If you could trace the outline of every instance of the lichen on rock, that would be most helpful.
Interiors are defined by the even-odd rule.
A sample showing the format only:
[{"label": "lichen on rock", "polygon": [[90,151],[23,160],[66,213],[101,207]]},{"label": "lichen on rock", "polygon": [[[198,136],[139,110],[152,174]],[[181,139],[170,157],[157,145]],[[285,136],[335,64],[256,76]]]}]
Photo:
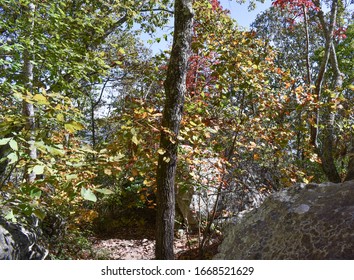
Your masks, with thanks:
[{"label": "lichen on rock", "polygon": [[299,188],[289,188],[276,193],[267,198],[260,207],[246,214],[234,224],[229,225],[225,230],[225,238],[219,249],[219,254],[215,255],[215,259],[354,259],[354,180],[340,184],[328,183],[315,185],[309,185]]}]

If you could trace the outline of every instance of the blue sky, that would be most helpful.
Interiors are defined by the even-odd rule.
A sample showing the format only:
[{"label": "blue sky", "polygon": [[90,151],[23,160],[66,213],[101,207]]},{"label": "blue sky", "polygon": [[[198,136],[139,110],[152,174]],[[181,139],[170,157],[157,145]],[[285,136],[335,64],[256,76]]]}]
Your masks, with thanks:
[{"label": "blue sky", "polygon": [[271,0],[267,0],[263,3],[257,2],[257,4],[256,9],[250,12],[248,10],[248,6],[249,0],[248,2],[247,0],[245,4],[239,4],[234,1],[230,0],[221,0],[220,2],[224,9],[226,9],[230,10],[232,18],[236,19],[239,25],[243,27],[248,28],[250,25],[255,19],[257,15],[258,14],[263,11],[270,7],[272,2]]},{"label": "blue sky", "polygon": [[[246,0],[246,4],[239,4],[235,2],[237,1],[231,0],[220,0],[222,7],[226,9],[230,10],[231,16],[233,18],[237,21],[240,27],[248,28],[255,19],[257,14],[265,10],[271,6],[272,0],[265,0],[265,3],[257,2],[256,9],[250,12],[248,10],[248,6],[249,0]],[[142,34],[141,38],[145,43],[146,46],[151,49],[153,53],[158,53],[168,48],[171,43],[166,41],[162,38],[160,43],[155,43],[151,45],[146,42],[151,39],[149,35],[145,34]],[[157,37],[162,37],[164,31],[158,30],[155,35]],[[170,28],[172,27],[173,23],[170,23]]]}]

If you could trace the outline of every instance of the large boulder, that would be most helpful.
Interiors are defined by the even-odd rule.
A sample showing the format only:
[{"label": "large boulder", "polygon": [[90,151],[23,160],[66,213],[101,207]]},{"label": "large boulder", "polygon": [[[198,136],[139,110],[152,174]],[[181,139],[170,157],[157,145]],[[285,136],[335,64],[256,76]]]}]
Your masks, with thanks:
[{"label": "large boulder", "polygon": [[[184,178],[183,171],[188,173],[192,176],[188,185],[183,185],[179,184],[176,189],[176,204],[178,211],[182,218],[184,224],[188,226],[189,230],[198,230],[199,226],[210,216],[216,205],[216,217],[224,218],[237,215],[240,212],[252,208],[258,207],[274,188],[276,184],[271,171],[269,168],[262,167],[254,163],[242,162],[233,163],[226,171],[222,164],[223,160],[214,156],[212,152],[208,151],[204,151],[203,155],[191,163],[184,162],[184,168],[180,168],[183,173],[178,175]],[[191,153],[190,157],[193,158],[193,148],[187,145],[182,145],[181,148],[186,154]],[[219,189],[221,182],[223,182],[221,190]]]},{"label": "large boulder", "polygon": [[1,217],[0,218],[0,260],[24,260],[45,259],[48,254],[48,251],[38,244],[38,234],[34,228],[30,230],[26,228],[20,224],[10,222]]},{"label": "large boulder", "polygon": [[247,213],[233,224],[228,225],[225,230],[225,237],[219,248],[219,252],[214,259],[346,259],[354,259],[354,180],[340,184],[331,183],[299,185],[277,192],[268,197],[260,207]]}]

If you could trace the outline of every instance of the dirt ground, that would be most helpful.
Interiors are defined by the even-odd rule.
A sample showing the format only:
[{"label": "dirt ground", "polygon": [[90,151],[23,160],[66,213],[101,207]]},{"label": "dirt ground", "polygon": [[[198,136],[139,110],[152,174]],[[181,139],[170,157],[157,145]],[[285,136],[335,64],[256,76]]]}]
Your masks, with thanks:
[{"label": "dirt ground", "polygon": [[[94,244],[94,249],[102,252],[108,255],[109,259],[116,260],[149,260],[154,259],[155,241],[147,239],[138,240],[130,239],[114,239],[96,240]],[[176,255],[182,252],[187,250],[186,245],[187,239],[179,239],[175,241],[175,251]]]},{"label": "dirt ground", "polygon": [[[114,237],[96,237],[93,241],[95,251],[100,253],[105,259],[118,260],[150,260],[154,259],[155,243],[152,233],[145,233],[143,238],[140,233],[134,233],[124,232],[119,234],[119,233]],[[174,247],[175,259],[199,259],[198,248],[198,241],[197,236],[188,236],[184,235],[175,238]],[[220,243],[216,241],[207,248],[205,258],[209,259],[217,253],[217,248]]]}]

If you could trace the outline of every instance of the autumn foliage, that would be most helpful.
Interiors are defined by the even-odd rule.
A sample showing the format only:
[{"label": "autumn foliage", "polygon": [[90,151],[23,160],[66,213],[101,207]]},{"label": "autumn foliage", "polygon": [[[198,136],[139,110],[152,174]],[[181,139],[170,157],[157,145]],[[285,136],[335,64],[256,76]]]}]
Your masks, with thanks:
[{"label": "autumn foliage", "polygon": [[[146,226],[147,219],[133,215],[134,211],[148,208],[149,217],[156,209],[156,174],[159,156],[168,161],[165,150],[159,147],[164,100],[164,83],[171,52],[165,51],[153,55],[140,41],[134,26],[138,23],[144,31],[151,33],[168,22],[172,4],[167,1],[130,1],[55,1],[32,1],[37,7],[31,18],[34,28],[27,24],[30,20],[26,2],[6,1],[0,5],[0,91],[0,197],[1,213],[10,221],[24,221],[35,216],[43,224],[51,224],[54,216],[63,222],[65,231],[72,232],[88,229],[97,221],[104,223],[113,217],[118,226]],[[274,0],[270,9],[258,17],[251,31],[242,30],[217,0],[193,1],[195,11],[191,54],[188,63],[185,103],[179,135],[164,131],[178,146],[176,194],[182,196],[192,192],[207,206],[207,214],[198,216],[199,245],[204,246],[216,218],[228,218],[247,208],[248,198],[255,193],[263,197],[275,190],[301,182],[307,183],[327,180],[326,157],[330,161],[340,181],[350,177],[353,164],[353,26],[348,19],[346,8],[335,4],[342,1]],[[23,58],[28,48],[33,61],[33,84],[30,89],[24,75]],[[34,105],[35,126],[30,128],[22,109],[24,104]],[[177,220],[181,227],[190,228],[183,216]],[[37,159],[30,158],[29,151],[34,148],[38,153]],[[29,173],[36,175],[33,182],[24,180]],[[329,12],[325,12],[322,1],[328,3]]]}]

